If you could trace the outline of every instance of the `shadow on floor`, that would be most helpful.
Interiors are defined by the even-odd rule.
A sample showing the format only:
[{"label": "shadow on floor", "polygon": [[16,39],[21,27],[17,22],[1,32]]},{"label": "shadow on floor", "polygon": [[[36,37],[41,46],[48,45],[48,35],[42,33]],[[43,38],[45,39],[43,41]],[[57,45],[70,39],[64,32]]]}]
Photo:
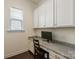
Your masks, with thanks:
[{"label": "shadow on floor", "polygon": [[29,52],[25,52],[23,53],[18,55],[8,58],[5,59],[34,59],[33,55]]}]

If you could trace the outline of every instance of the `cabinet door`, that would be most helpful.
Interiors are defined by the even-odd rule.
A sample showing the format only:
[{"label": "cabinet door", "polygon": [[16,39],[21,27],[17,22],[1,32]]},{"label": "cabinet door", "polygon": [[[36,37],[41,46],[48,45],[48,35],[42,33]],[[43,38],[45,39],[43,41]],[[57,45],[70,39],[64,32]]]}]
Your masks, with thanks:
[{"label": "cabinet door", "polygon": [[49,50],[49,59],[68,59],[66,58],[65,57],[58,54],[54,52]]},{"label": "cabinet door", "polygon": [[38,12],[38,8],[34,10],[33,14],[33,18],[34,28],[38,28],[38,20],[39,22],[38,18],[39,20],[38,15],[39,17]]},{"label": "cabinet door", "polygon": [[55,59],[55,53],[53,51],[49,50],[49,59]]},{"label": "cabinet door", "polygon": [[54,14],[53,11],[53,0],[47,0],[46,3],[46,24],[45,22],[47,28],[48,27],[53,27],[53,21],[54,23],[53,14]]},{"label": "cabinet door", "polygon": [[39,8],[39,27],[45,27],[45,4],[42,4]]},{"label": "cabinet door", "polygon": [[74,24],[74,0],[56,0],[56,6],[55,4],[56,9],[56,13],[57,17],[56,15],[57,26],[73,26]]},{"label": "cabinet door", "polygon": [[55,57],[55,59],[68,59],[64,57],[56,54]]}]

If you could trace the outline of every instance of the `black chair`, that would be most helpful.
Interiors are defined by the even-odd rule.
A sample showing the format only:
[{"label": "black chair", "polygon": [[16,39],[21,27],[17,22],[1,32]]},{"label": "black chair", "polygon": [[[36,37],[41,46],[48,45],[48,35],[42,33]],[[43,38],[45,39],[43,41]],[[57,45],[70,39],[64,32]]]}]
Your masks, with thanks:
[{"label": "black chair", "polygon": [[40,47],[39,40],[33,39],[34,47],[34,59],[49,59],[49,53],[43,49],[41,48]]}]

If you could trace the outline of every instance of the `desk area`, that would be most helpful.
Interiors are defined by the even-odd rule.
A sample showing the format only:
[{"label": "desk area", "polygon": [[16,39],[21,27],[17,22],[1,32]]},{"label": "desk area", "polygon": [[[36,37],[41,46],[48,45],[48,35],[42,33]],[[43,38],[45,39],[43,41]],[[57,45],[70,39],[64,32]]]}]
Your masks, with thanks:
[{"label": "desk area", "polygon": [[[43,39],[39,37],[35,39],[39,40],[41,47],[42,48],[49,52],[49,59],[75,59],[75,49],[74,48],[63,45],[62,44],[49,42],[49,43],[43,40]],[[32,52],[33,54],[33,45],[32,41],[33,43],[33,38],[36,38],[34,37],[29,37],[29,43],[31,43],[31,48],[29,48]]]}]

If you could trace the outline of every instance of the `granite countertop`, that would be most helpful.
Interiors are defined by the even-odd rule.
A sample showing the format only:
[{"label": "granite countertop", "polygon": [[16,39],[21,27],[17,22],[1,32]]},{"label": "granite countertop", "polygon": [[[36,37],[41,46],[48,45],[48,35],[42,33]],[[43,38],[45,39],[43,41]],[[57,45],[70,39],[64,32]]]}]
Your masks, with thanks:
[{"label": "granite countertop", "polygon": [[[39,40],[41,47],[44,47],[56,53],[69,59],[75,59],[75,48],[74,48],[67,46],[57,43],[49,43],[45,41],[44,42],[42,38],[35,38]],[[30,38],[32,38],[31,36]]]},{"label": "granite countertop", "polygon": [[39,39],[40,43],[41,46],[51,50],[52,51],[60,55],[70,59],[75,59],[75,52],[74,48],[69,47],[62,45],[61,45],[57,43],[48,43],[41,40],[40,41]]}]

